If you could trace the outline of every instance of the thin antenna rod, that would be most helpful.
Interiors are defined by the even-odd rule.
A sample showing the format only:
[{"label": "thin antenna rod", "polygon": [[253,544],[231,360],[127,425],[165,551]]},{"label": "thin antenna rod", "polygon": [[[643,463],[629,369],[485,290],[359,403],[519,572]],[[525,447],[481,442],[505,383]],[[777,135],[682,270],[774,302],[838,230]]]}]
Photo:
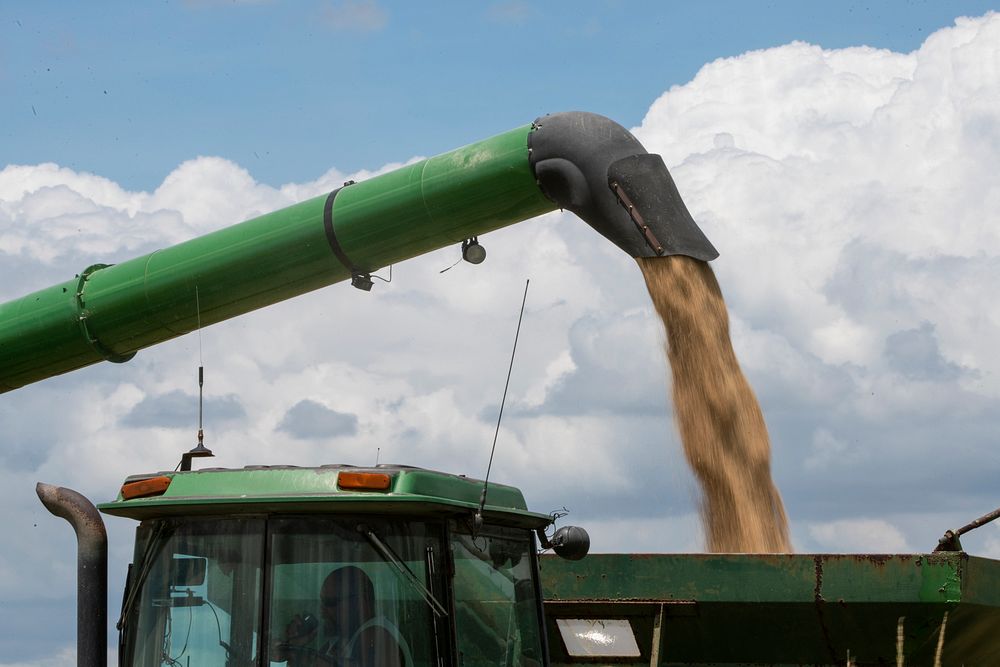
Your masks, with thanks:
[{"label": "thin antenna rod", "polygon": [[200,314],[200,300],[199,287],[196,285],[196,310],[198,334],[199,350],[199,364],[203,366],[202,334],[201,330],[202,328]]},{"label": "thin antenna rod", "polygon": [[183,454],[177,469],[181,471],[191,471],[191,460],[196,457],[210,457],[215,455],[204,446],[203,411],[203,396],[204,374],[200,309],[200,293],[197,285],[195,289],[199,352],[198,383],[199,388],[198,407],[198,421],[197,444],[194,448]]},{"label": "thin antenna rod", "polygon": [[198,373],[199,391],[199,410],[198,431],[197,438],[199,447],[203,447],[204,436],[203,429],[203,395],[204,373],[203,360],[201,322],[200,313],[200,297],[198,285],[196,287],[196,305],[199,348],[199,369]]},{"label": "thin antenna rod", "polygon": [[481,495],[479,507],[475,518],[477,527],[482,524],[482,513],[485,505],[487,494],[489,477],[498,437],[505,401],[509,386],[521,324],[523,316],[530,279],[526,279],[526,281],[511,357],[500,408],[493,442],[487,470]]}]

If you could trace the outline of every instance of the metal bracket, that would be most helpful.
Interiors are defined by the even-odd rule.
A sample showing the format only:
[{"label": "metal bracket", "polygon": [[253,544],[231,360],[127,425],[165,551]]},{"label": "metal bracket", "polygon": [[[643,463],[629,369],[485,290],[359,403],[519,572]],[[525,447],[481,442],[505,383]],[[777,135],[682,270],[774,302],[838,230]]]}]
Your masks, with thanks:
[{"label": "metal bracket", "polygon": [[371,291],[373,284],[372,276],[368,273],[363,273],[357,272],[352,274],[351,282],[352,286],[366,292]]},{"label": "metal bracket", "polygon": [[123,363],[132,359],[136,353],[118,354],[101,343],[98,338],[90,333],[87,322],[90,313],[86,308],[83,298],[85,286],[91,274],[101,269],[107,268],[114,265],[96,264],[88,267],[80,274],[75,295],[75,301],[80,329],[86,341],[103,359],[115,363]]},{"label": "metal bracket", "polygon": [[939,540],[934,552],[949,551],[964,551],[959,538],[960,536],[974,529],[1000,518],[1000,508],[997,509],[982,516],[956,530],[947,530]]},{"label": "metal bracket", "polygon": [[627,195],[617,182],[611,182],[610,187],[615,194],[618,201],[625,209],[636,226],[643,235],[644,239],[651,249],[659,255],[663,255],[664,249],[662,245],[644,220]]}]

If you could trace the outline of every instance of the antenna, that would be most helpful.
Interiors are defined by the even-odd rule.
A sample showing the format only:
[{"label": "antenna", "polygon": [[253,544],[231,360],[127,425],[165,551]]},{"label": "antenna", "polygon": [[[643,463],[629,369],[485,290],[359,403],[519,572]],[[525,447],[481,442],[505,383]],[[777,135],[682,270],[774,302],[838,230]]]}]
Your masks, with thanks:
[{"label": "antenna", "polygon": [[198,373],[199,395],[199,411],[198,430],[197,435],[198,443],[197,447],[204,448],[203,415],[203,393],[204,377],[203,356],[202,333],[200,314],[200,298],[199,289],[196,285],[196,308],[198,335],[199,351],[199,364]]},{"label": "antenna", "polygon": [[204,446],[203,413],[203,396],[204,374],[200,309],[200,298],[199,289],[196,285],[195,289],[199,352],[198,382],[199,388],[197,445],[189,451],[183,454],[178,469],[182,471],[191,471],[191,458],[202,457],[211,457],[215,455],[210,450]]},{"label": "antenna", "polygon": [[482,513],[486,502],[488,486],[488,481],[496,446],[500,426],[507,393],[511,376],[521,324],[523,316],[530,279],[526,279],[525,287],[521,305],[509,367],[502,398],[497,423],[487,470],[481,495],[478,509],[474,518],[474,525],[476,533],[481,528],[483,521]]}]

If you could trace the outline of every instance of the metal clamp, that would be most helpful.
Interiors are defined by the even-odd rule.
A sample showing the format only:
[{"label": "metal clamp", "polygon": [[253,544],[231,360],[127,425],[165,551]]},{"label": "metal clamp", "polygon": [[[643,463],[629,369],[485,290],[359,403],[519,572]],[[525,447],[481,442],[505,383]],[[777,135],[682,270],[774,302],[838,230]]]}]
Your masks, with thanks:
[{"label": "metal clamp", "polygon": [[123,363],[132,359],[136,353],[118,354],[113,351],[100,342],[98,338],[90,333],[87,322],[90,314],[85,306],[83,298],[85,285],[91,274],[101,269],[107,268],[113,265],[99,264],[88,266],[80,275],[75,294],[75,302],[77,309],[79,326],[86,342],[105,360],[115,363]]},{"label": "metal clamp", "polygon": [[[356,266],[346,254],[337,238],[333,222],[333,204],[337,195],[343,188],[337,188],[328,195],[324,207],[324,228],[330,248],[341,264],[351,272],[351,282],[352,286],[363,291],[371,291],[373,284],[371,273]],[[355,184],[354,180],[344,182],[344,188]]]}]

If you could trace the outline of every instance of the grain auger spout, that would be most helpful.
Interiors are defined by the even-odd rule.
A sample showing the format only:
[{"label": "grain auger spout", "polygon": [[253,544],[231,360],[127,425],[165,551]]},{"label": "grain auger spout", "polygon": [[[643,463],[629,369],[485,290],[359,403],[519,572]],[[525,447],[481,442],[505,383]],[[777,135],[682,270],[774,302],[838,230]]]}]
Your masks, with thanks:
[{"label": "grain auger spout", "polygon": [[551,114],[536,120],[529,135],[530,161],[540,188],[553,201],[576,214],[633,258],[669,255],[685,255],[705,261],[715,259],[719,254],[694,221],[683,202],[661,156],[648,153],[638,140],[622,126],[600,115],[581,112]]},{"label": "grain auger spout", "polygon": [[0,393],[102,361],[126,362],[139,350],[209,325],[345,279],[364,290],[371,289],[373,273],[384,267],[448,245],[462,245],[464,258],[476,264],[486,256],[477,240],[484,233],[561,208],[572,211],[633,257],[681,254],[708,261],[718,254],[692,220],[660,156],[648,153],[628,131],[605,117],[572,111],[545,116],[531,124],[358,183],[351,182],[306,201],[116,265],[94,264],[62,283],[0,305]]}]

